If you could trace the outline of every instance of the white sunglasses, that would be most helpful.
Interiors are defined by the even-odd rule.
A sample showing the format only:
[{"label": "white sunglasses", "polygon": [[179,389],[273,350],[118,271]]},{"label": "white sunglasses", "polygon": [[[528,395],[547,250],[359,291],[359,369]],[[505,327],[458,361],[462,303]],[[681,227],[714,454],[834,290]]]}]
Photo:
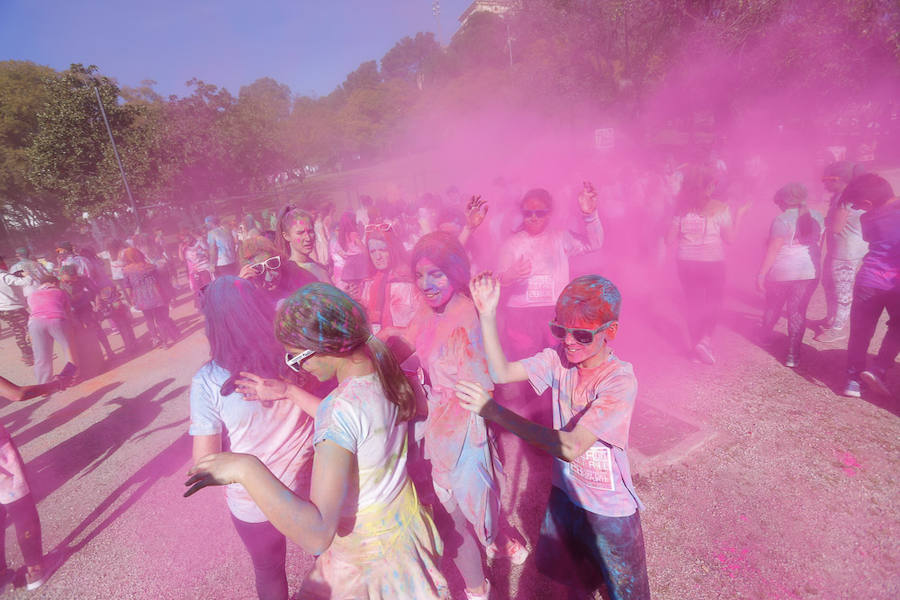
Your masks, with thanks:
[{"label": "white sunglasses", "polygon": [[314,354],[315,354],[315,350],[308,349],[296,354],[288,352],[285,353],[285,363],[290,369],[296,372],[301,372],[303,362]]}]

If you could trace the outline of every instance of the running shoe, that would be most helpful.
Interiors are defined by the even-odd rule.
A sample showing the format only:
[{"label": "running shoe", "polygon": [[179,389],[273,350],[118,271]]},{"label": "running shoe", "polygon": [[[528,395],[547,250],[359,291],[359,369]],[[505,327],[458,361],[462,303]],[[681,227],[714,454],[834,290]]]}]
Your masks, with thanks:
[{"label": "running shoe", "polygon": [[843,391],[842,395],[846,397],[859,398],[861,397],[861,387],[859,381],[851,380],[847,382],[846,386]]},{"label": "running shoe", "polygon": [[710,365],[714,365],[716,361],[715,357],[706,342],[702,341],[695,346],[694,351],[695,355],[705,364]]},{"label": "running shoe", "polygon": [[490,592],[490,581],[487,579],[485,579],[483,585],[481,586],[483,591],[470,591],[467,587],[465,590],[467,600],[489,600]]},{"label": "running shoe", "polygon": [[789,368],[796,368],[798,365],[798,360],[796,356],[792,355],[788,355],[785,360],[785,366]]},{"label": "running shoe", "polygon": [[813,338],[816,339],[814,340],[825,343],[832,343],[842,341],[849,338],[849,334],[848,327],[842,327],[844,328],[837,329],[831,328],[823,330]]},{"label": "running shoe", "polygon": [[866,386],[880,395],[888,397],[891,393],[881,377],[872,371],[863,371],[859,376],[866,385]]}]

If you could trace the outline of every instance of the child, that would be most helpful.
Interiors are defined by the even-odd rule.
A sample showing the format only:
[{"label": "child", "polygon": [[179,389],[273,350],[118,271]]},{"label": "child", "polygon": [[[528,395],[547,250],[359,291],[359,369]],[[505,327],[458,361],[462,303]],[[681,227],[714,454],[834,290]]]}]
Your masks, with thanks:
[{"label": "child", "polygon": [[[497,404],[479,383],[459,382],[455,389],[462,406],[494,422],[554,456],[553,484],[536,554],[538,569],[548,576],[569,586],[574,595],[589,594],[599,586],[601,575],[613,600],[650,598],[639,513],[640,503],[632,484],[626,452],[629,425],[638,386],[631,365],[615,357],[607,343],[616,336],[621,296],[613,283],[596,275],[581,276],[567,285],[557,301],[555,318],[549,329],[562,343],[521,361],[509,362],[503,352],[497,331],[496,314],[500,293],[499,282],[489,273],[476,277],[469,286],[478,312],[492,379],[499,384],[528,380],[539,394],[552,387],[554,429],[542,427]],[[566,559],[579,562],[567,567]]]},{"label": "child", "polygon": [[318,558],[299,595],[305,598],[439,598],[447,596],[446,582],[436,568],[442,547],[433,523],[420,504],[406,472],[407,446],[407,422],[414,412],[414,393],[391,351],[373,335],[361,306],[335,287],[317,282],[305,286],[285,301],[276,319],[275,335],[287,350],[284,360],[289,368],[310,373],[322,382],[336,377],[339,386],[321,402],[295,385],[246,373],[237,382],[237,390],[248,400],[293,402],[315,417],[314,447],[315,451],[309,500],[296,496],[251,454],[225,453],[210,454],[195,462],[186,497],[205,486],[240,483],[269,521],[286,536]]}]

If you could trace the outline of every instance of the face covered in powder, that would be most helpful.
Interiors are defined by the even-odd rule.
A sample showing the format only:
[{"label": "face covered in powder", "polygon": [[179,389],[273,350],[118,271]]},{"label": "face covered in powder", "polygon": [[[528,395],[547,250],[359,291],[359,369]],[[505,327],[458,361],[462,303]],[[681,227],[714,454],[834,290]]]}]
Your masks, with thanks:
[{"label": "face covered in powder", "polygon": [[263,289],[270,290],[275,290],[282,281],[281,262],[280,257],[266,252],[259,252],[251,258],[248,262],[252,266],[255,276],[255,280]]},{"label": "face covered in powder", "polygon": [[313,224],[307,219],[298,218],[292,222],[290,226],[283,234],[284,238],[289,244],[293,252],[298,252],[307,258],[314,251],[316,238]]},{"label": "face covered in powder", "polygon": [[549,221],[550,209],[541,199],[534,197],[527,197],[522,204],[523,226],[523,230],[532,236],[537,235],[545,230]]},{"label": "face covered in powder", "polygon": [[[611,322],[606,324],[588,323],[578,319],[573,322],[562,322],[558,318],[555,322],[565,328],[565,334],[561,339],[566,358],[571,364],[589,367],[597,366],[593,362],[599,362],[605,359],[608,339],[614,337],[618,322]],[[587,344],[583,340],[592,335],[591,341]],[[563,333],[558,329],[556,333]]]},{"label": "face covered in powder", "polygon": [[383,271],[388,269],[390,265],[390,252],[387,244],[384,240],[376,239],[370,239],[367,244],[371,261],[376,270]]},{"label": "face covered in powder", "polygon": [[454,294],[454,289],[448,277],[440,268],[427,258],[422,258],[415,264],[415,278],[417,287],[421,290],[426,303],[434,310],[440,309],[446,305]]}]

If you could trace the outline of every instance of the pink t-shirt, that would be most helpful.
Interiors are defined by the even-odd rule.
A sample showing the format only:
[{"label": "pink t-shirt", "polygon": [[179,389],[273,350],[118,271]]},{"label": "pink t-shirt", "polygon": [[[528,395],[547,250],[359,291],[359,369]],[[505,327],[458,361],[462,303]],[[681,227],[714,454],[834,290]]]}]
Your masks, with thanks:
[{"label": "pink t-shirt", "polygon": [[28,298],[29,310],[31,314],[31,318],[50,319],[62,319],[66,317],[68,312],[69,302],[66,292],[59,288],[53,287],[36,289]]}]

